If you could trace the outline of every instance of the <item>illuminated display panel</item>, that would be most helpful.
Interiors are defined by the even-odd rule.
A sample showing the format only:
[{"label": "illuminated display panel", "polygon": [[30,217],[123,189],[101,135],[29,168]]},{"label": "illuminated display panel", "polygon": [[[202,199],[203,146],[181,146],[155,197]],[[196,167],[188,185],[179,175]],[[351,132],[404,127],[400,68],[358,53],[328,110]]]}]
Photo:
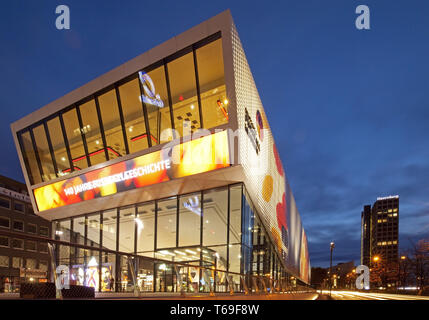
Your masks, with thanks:
[{"label": "illuminated display panel", "polygon": [[42,211],[105,196],[170,180],[226,167],[230,164],[229,157],[227,131],[223,131],[215,134],[190,141],[112,165],[78,176],[41,187],[34,190],[34,195],[39,211]]}]

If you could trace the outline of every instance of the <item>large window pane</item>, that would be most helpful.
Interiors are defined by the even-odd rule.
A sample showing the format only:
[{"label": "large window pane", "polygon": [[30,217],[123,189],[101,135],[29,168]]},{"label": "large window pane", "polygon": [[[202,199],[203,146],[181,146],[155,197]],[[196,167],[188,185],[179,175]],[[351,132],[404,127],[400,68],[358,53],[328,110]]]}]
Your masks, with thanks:
[{"label": "large window pane", "polygon": [[87,229],[87,245],[97,247],[101,246],[100,245],[100,215],[98,212],[97,214],[89,215],[87,219],[88,228]]},{"label": "large window pane", "polygon": [[124,252],[134,253],[134,238],[136,222],[135,221],[135,206],[131,207],[125,208],[120,209],[120,213],[119,236],[119,251]]},{"label": "large window pane", "polygon": [[121,156],[126,154],[124,139],[117,102],[117,99],[115,90],[111,90],[104,94],[103,94],[98,97],[99,104],[103,125],[109,157],[111,159]]},{"label": "large window pane", "polygon": [[210,128],[227,123],[228,121],[228,106],[229,102],[226,96],[226,91],[224,75],[224,68],[222,48],[222,39],[217,40],[196,50],[197,64],[203,116],[203,124],[205,128]]},{"label": "large window pane", "polygon": [[161,66],[147,73],[140,73],[140,79],[143,89],[143,95],[142,99],[144,100],[147,110],[149,121],[150,132],[153,145],[170,141],[173,137],[172,133],[170,112],[164,66]]},{"label": "large window pane", "polygon": [[200,245],[201,216],[201,196],[199,192],[195,194],[180,196],[179,221],[179,246],[185,246]]},{"label": "large window pane", "polygon": [[205,246],[227,244],[227,233],[228,211],[228,190],[226,189],[211,190],[204,193],[203,224],[203,245]]},{"label": "large window pane", "polygon": [[158,202],[157,221],[157,249],[164,248],[176,247],[176,231],[177,201],[176,197],[164,200]]},{"label": "large window pane", "polygon": [[116,228],[117,222],[117,209],[113,209],[111,210],[105,211],[102,213],[103,217],[103,222],[102,226],[103,230],[103,239],[102,244],[103,248],[106,248],[112,250],[116,250],[116,242],[117,226]]},{"label": "large window pane", "polygon": [[101,135],[98,117],[97,114],[95,102],[94,100],[90,100],[79,107],[82,119],[83,129],[85,136],[91,165],[95,165],[106,161],[106,156],[104,151],[104,147]]},{"label": "large window pane", "polygon": [[137,252],[139,253],[150,252],[154,250],[154,237],[155,229],[154,231],[155,221],[155,203],[150,203],[137,206],[137,220],[136,218],[137,226]]},{"label": "large window pane", "polygon": [[74,170],[80,170],[88,167],[82,139],[82,130],[79,124],[77,114],[74,108],[63,114],[63,118],[64,124],[71,154]]},{"label": "large window pane", "polygon": [[199,109],[197,97],[195,73],[193,53],[191,52],[167,64],[168,70],[171,94],[173,106],[173,112],[176,131],[182,136],[187,135],[201,127],[200,122]]},{"label": "large window pane", "polygon": [[137,78],[120,86],[119,90],[122,108],[123,112],[128,144],[130,153],[133,153],[148,148],[147,134],[146,129],[145,120],[143,112],[142,103],[139,98],[141,95],[139,81]]},{"label": "large window pane", "polygon": [[241,185],[240,185],[230,187],[230,231],[229,229],[230,235],[230,244],[239,243],[241,242],[241,216],[242,212],[241,208],[242,196],[242,189]]},{"label": "large window pane", "polygon": [[57,118],[52,119],[47,122],[47,125],[54,154],[55,159],[58,171],[58,176],[61,176],[70,172],[70,167],[69,160],[66,149],[64,141],[63,134],[58,116]]},{"label": "large window pane", "polygon": [[56,178],[55,170],[54,169],[47,139],[44,127],[43,125],[39,125],[39,126],[33,129],[33,132],[38,152],[40,161],[42,166],[43,176],[43,181],[48,181]]},{"label": "large window pane", "polygon": [[33,184],[37,184],[42,182],[42,180],[39,169],[37,163],[36,157],[31,138],[29,131],[22,133],[21,137],[23,150],[22,149],[23,155],[25,158],[26,156],[28,168],[27,169],[28,174]]},{"label": "large window pane", "polygon": [[[73,225],[72,242],[84,245],[85,243],[85,217],[79,217],[73,219]],[[72,251],[73,251],[74,258],[73,263],[81,265],[84,263],[84,250],[80,248],[74,247]]]}]

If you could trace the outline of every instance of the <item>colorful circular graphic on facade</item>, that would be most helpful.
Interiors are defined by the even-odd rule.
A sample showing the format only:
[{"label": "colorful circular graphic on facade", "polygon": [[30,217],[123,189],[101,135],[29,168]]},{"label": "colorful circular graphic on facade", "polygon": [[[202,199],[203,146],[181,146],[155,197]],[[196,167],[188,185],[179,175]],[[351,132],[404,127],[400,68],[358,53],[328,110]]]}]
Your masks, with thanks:
[{"label": "colorful circular graphic on facade", "polygon": [[273,152],[277,169],[278,173],[282,176],[284,175],[283,167],[281,161],[276,147],[274,143],[273,145]]},{"label": "colorful circular graphic on facade", "polygon": [[256,113],[256,119],[258,131],[258,134],[261,141],[263,141],[263,130],[264,128],[262,116],[259,110]]},{"label": "colorful circular graphic on facade", "polygon": [[263,182],[262,187],[262,193],[263,199],[267,202],[269,202],[271,198],[273,191],[273,179],[270,175],[266,175]]}]

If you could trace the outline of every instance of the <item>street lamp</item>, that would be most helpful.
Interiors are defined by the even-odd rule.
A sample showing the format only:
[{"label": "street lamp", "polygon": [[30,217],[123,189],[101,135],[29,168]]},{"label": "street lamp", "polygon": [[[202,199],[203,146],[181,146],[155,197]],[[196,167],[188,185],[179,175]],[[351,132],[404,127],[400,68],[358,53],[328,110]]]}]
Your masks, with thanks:
[{"label": "street lamp", "polygon": [[330,244],[330,264],[329,281],[330,292],[330,296],[331,298],[332,281],[332,262],[333,250],[335,247],[335,243],[332,241]]}]

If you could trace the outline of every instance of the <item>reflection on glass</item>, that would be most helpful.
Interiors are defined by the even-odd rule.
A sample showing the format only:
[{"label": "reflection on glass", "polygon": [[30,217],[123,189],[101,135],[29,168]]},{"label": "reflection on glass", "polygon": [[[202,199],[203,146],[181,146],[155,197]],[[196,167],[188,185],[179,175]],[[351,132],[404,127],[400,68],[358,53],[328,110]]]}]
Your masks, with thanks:
[{"label": "reflection on glass", "polygon": [[168,70],[171,94],[173,106],[173,111],[175,127],[181,137],[191,134],[192,132],[201,127],[200,123],[199,108],[196,87],[195,70],[194,66],[193,53],[191,52],[183,56],[168,63]]},{"label": "reflection on glass", "polygon": [[114,292],[115,290],[115,278],[114,280],[115,275],[116,255],[114,254],[108,254],[103,252],[102,254],[101,275],[101,291],[106,292]]},{"label": "reflection on glass", "polygon": [[88,226],[87,231],[87,245],[97,247],[101,246],[100,245],[100,215],[98,212],[97,214],[89,215],[87,221]]},{"label": "reflection on glass", "polygon": [[162,66],[147,73],[140,73],[140,80],[142,83],[144,100],[147,110],[149,120],[149,124],[152,142],[152,145],[156,145],[162,143],[172,140],[173,136],[171,126],[171,121],[170,112],[164,66]]},{"label": "reflection on glass", "polygon": [[102,244],[103,248],[106,248],[112,250],[116,250],[116,242],[117,226],[116,228],[117,222],[117,209],[113,209],[111,210],[105,211],[102,213],[103,217],[102,230],[103,228],[103,235]]},{"label": "reflection on glass", "polygon": [[[73,230],[71,242],[75,243],[84,245],[85,243],[85,217],[79,217],[73,219]],[[73,251],[74,259],[73,258],[73,263],[79,264],[83,264],[84,262],[84,249],[79,248],[75,247]]]},{"label": "reflection on glass", "polygon": [[177,205],[177,200],[176,197],[164,200],[158,202],[157,221],[157,248],[167,248],[176,246],[176,227]]},{"label": "reflection on glass", "polygon": [[126,154],[126,148],[125,150],[124,140],[117,101],[116,94],[114,88],[106,93],[99,96],[98,99],[105,137],[107,146],[106,145],[109,155],[109,159],[113,159]]},{"label": "reflection on glass", "polygon": [[106,157],[103,143],[100,130],[99,122],[96,109],[95,101],[93,99],[81,105],[79,108],[81,115],[83,128],[82,129],[85,136],[91,165],[95,165],[106,161]]},{"label": "reflection on glass", "polygon": [[135,207],[121,208],[119,214],[120,214],[119,233],[119,251],[124,252],[134,253],[134,238],[136,222],[135,219]]},{"label": "reflection on glass", "polygon": [[145,252],[150,252],[154,250],[154,238],[155,214],[155,203],[150,203],[137,206],[137,216],[136,220],[137,230],[137,251],[139,254]]},{"label": "reflection on glass", "polygon": [[229,271],[234,272],[240,273],[241,259],[242,261],[241,250],[241,245],[230,245],[229,250]]},{"label": "reflection on glass", "polygon": [[197,60],[199,84],[200,88],[203,117],[203,122],[204,128],[210,128],[227,123],[228,121],[228,108],[229,102],[226,96],[226,91],[224,75],[224,69],[222,47],[222,40],[219,39],[196,50],[196,56]]},{"label": "reflection on glass", "polygon": [[180,196],[179,221],[179,246],[183,246],[200,245],[201,216],[201,196],[199,192],[194,194]]},{"label": "reflection on glass", "polygon": [[27,171],[33,184],[37,184],[42,182],[42,180],[39,169],[37,163],[36,157],[31,138],[29,131],[25,131],[27,132],[22,133],[21,137],[23,150],[22,151],[23,155],[27,158],[27,164],[28,166]]},{"label": "reflection on glass", "polygon": [[241,185],[240,185],[230,187],[230,231],[229,229],[230,235],[230,243],[232,244],[241,242],[241,216],[242,212],[241,208],[242,196],[242,189]]},{"label": "reflection on glass", "polygon": [[33,129],[33,133],[37,148],[42,168],[43,176],[43,181],[48,181],[56,178],[56,174],[54,169],[47,139],[44,127],[44,125],[40,125]]},{"label": "reflection on glass", "polygon": [[82,137],[82,129],[79,124],[77,114],[74,108],[63,114],[64,128],[65,126],[66,134],[68,141],[74,170],[80,170],[88,167],[87,161],[83,144]]},{"label": "reflection on glass", "polygon": [[51,142],[58,171],[58,176],[61,176],[70,172],[70,167],[69,160],[66,149],[64,141],[63,134],[61,127],[59,118],[55,117],[47,122],[47,125]]},{"label": "reflection on glass", "polygon": [[226,187],[222,189],[212,190],[204,192],[203,225],[203,246],[227,244],[228,197],[228,191]]},{"label": "reflection on glass", "polygon": [[118,87],[119,89],[120,97],[124,118],[124,120],[127,138],[130,154],[148,148],[148,142],[145,121],[142,104],[139,98],[141,95],[140,91],[139,80],[136,78]]}]

